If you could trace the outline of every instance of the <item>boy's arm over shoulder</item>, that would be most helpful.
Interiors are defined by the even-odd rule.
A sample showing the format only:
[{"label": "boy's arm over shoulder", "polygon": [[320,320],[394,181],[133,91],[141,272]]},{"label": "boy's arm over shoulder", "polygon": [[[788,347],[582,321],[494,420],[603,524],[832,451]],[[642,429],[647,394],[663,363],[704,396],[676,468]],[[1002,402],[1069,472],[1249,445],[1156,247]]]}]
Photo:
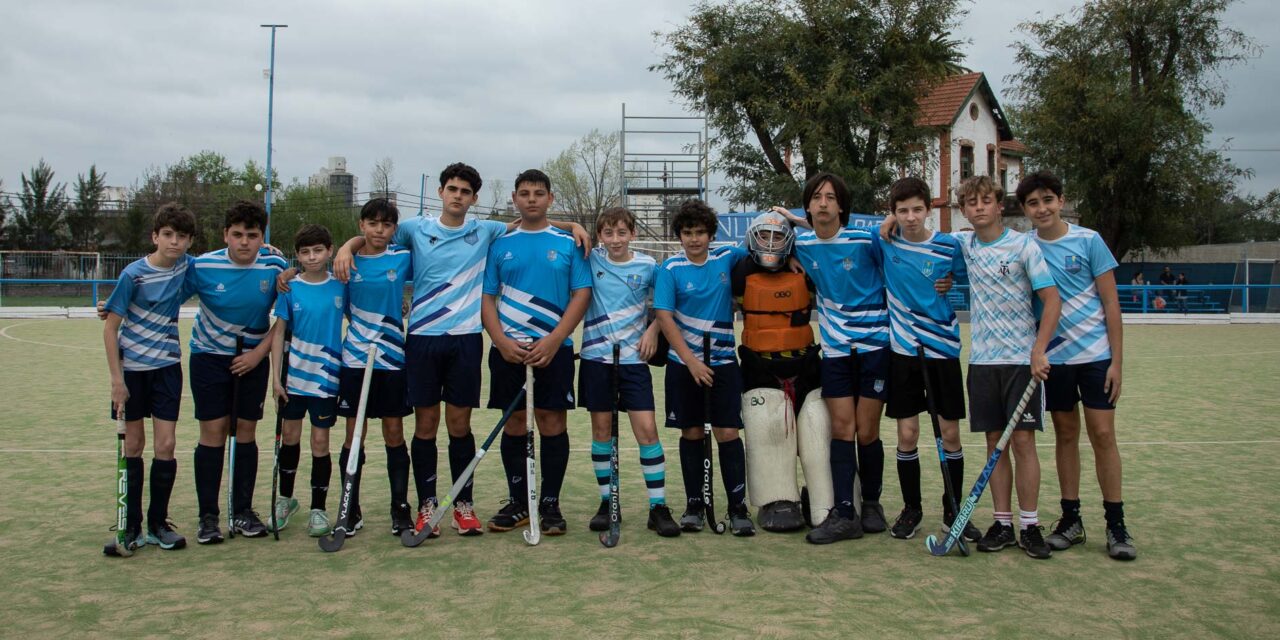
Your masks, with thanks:
[{"label": "boy's arm over shoulder", "polygon": [[1055,286],[1055,282],[1044,258],[1043,254],[1038,245],[1030,235],[1025,235],[1021,255],[1025,271],[1031,283],[1031,289],[1038,290]]},{"label": "boy's arm over shoulder", "polygon": [[482,289],[482,294],[495,296],[500,293],[501,285],[499,277],[499,263],[495,256],[500,255],[501,248],[498,242],[495,242],[490,245],[485,266]]}]

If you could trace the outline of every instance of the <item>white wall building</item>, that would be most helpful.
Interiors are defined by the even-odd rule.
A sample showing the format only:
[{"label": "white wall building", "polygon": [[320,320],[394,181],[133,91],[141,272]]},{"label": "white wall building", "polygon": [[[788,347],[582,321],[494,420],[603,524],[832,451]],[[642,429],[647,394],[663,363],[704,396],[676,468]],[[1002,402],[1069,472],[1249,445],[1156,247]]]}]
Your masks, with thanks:
[{"label": "white wall building", "polygon": [[351,206],[356,205],[355,196],[358,191],[358,178],[347,171],[345,157],[334,156],[328,159],[328,165],[319,169],[317,173],[310,177],[308,183],[310,187],[324,187],[329,189],[330,193],[337,195],[345,196],[347,204]]}]

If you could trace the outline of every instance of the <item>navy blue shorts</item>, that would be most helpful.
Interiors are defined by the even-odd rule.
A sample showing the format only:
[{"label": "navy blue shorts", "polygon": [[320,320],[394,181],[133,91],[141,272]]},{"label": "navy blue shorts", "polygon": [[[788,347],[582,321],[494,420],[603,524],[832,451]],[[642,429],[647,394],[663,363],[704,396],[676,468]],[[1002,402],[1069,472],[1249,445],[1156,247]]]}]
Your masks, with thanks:
[{"label": "navy blue shorts", "polygon": [[1105,388],[1106,373],[1111,363],[1110,358],[1096,362],[1079,364],[1052,364],[1048,379],[1044,384],[1046,409],[1051,412],[1074,410],[1077,402],[1082,402],[1086,408],[1100,410],[1115,410],[1115,405],[1111,403]]},{"label": "navy blue shorts", "polygon": [[[578,406],[593,412],[609,412],[613,411],[612,364],[582,359],[579,364],[578,381]],[[655,409],[651,374],[647,364],[620,364],[618,384],[618,411],[651,411]]]},{"label": "navy blue shorts", "polygon": [[[197,420],[207,421],[228,417],[231,412],[232,382],[233,377],[229,368],[234,356],[208,353],[192,353],[189,360],[190,384],[195,406],[195,416]],[[269,358],[264,358],[256,368],[241,377],[239,382],[238,419],[256,421],[262,418],[270,370]]]},{"label": "navy blue shorts", "polygon": [[[701,386],[694,380],[686,366],[672,359],[667,366],[664,383],[666,400],[666,427],[680,429],[703,426],[705,422],[705,387]],[[741,417],[742,377],[737,361],[712,367],[714,375],[710,401],[711,423],[714,427],[742,429],[743,425]]]},{"label": "navy blue shorts", "polygon": [[[178,421],[183,379],[182,367],[176,363],[162,368],[143,371],[123,371],[124,382],[130,397],[125,401],[124,416],[126,421],[135,421],[150,418],[171,421]],[[116,413],[112,409],[111,416],[112,420],[116,420]]]},{"label": "navy blue shorts", "polygon": [[[402,418],[413,412],[412,406],[407,403],[406,373],[402,370],[373,369],[366,407],[366,419]],[[339,388],[337,416],[356,418],[363,379],[364,368],[341,367],[339,375]]]},{"label": "navy blue shorts", "polygon": [[[534,369],[534,405],[536,409],[553,410],[572,410],[575,406],[574,388],[574,352],[571,346],[561,346],[547,367]],[[490,347],[488,359],[490,374],[490,394],[487,407],[505,410],[516,398],[525,383],[525,365],[506,362],[497,349]]]},{"label": "navy blue shorts", "polygon": [[286,420],[300,420],[306,415],[310,414],[310,422],[313,427],[328,429],[336,423],[338,398],[334,397],[326,398],[289,394],[288,401],[280,410],[280,416]]},{"label": "navy blue shorts", "polygon": [[[970,364],[966,381],[969,396],[970,432],[1003,432],[1031,380],[1030,365],[992,364],[988,365]],[[1015,430],[1028,430],[1043,431],[1044,385],[1038,385],[1015,425]]]},{"label": "navy blue shorts", "polygon": [[822,397],[827,398],[861,397],[884,401],[888,399],[889,357],[889,348],[883,348],[872,351],[857,353],[857,356],[823,357],[821,366],[822,386]]},{"label": "navy blue shorts", "polygon": [[407,396],[408,404],[413,407],[428,407],[438,405],[441,401],[455,406],[478,408],[480,404],[481,362],[483,343],[481,333],[461,335],[409,335],[406,344],[406,362]]}]

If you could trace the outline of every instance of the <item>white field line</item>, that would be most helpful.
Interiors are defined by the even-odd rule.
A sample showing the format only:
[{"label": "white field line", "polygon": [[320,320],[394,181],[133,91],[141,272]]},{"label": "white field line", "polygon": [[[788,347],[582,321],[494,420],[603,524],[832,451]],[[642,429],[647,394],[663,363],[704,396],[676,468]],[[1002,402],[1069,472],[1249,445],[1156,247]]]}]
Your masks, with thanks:
[{"label": "white field line", "polygon": [[23,343],[72,349],[80,350],[99,351],[102,349],[95,347],[87,347],[52,343],[30,340],[16,337],[9,335],[8,331],[14,328],[47,322],[52,320],[37,320],[39,321],[21,322],[10,325],[0,330],[0,335],[7,339]]}]

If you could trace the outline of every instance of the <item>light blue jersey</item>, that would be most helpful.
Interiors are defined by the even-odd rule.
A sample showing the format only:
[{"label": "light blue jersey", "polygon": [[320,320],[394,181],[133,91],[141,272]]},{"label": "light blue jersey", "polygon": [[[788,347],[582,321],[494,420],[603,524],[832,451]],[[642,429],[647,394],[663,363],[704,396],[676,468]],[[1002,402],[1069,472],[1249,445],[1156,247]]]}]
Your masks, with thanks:
[{"label": "light blue jersey", "polygon": [[178,333],[178,316],[181,305],[189,296],[184,291],[184,285],[191,258],[183,255],[172,268],[162,269],[152,266],[145,257],[126,266],[106,303],[106,310],[123,318],[119,331],[119,344],[123,355],[122,366],[125,371],[143,371],[157,369],[179,363],[181,354]]},{"label": "light blue jersey", "polygon": [[346,285],[329,275],[320,283],[310,283],[298,276],[290,281],[290,291],[279,295],[275,305],[274,316],[287,322],[293,333],[288,345],[289,361],[286,388],[288,394],[326,398],[337,397],[341,362],[343,318],[347,307]]},{"label": "light blue jersey", "polygon": [[437,218],[415,217],[400,222],[393,239],[394,243],[408,247],[413,255],[413,298],[409,321],[409,333],[415,335],[463,335],[479,333],[482,327],[480,313],[481,285],[486,269],[486,258],[492,243],[506,231],[505,223],[485,220],[466,220],[460,227],[448,227]]},{"label": "light blue jersey", "polygon": [[813,230],[800,231],[795,242],[795,253],[815,287],[820,330],[820,340],[825,358],[849,356],[854,346],[860,353],[883,349],[889,345],[889,318],[885,300],[884,285],[876,236],[865,228],[845,227],[830,239],[820,239]]},{"label": "light blue jersey", "polygon": [[949,301],[934,290],[934,282],[950,273],[957,279],[965,278],[967,273],[962,251],[957,240],[950,234],[935,232],[927,239],[917,244],[896,235],[890,243],[875,242],[881,251],[890,323],[890,344],[895,353],[915,357],[919,346],[923,345],[926,358],[958,360],[961,346],[958,321]]},{"label": "light blue jersey", "polygon": [[[483,294],[497,296],[497,310],[504,334],[516,340],[539,339],[550,334],[560,322],[574,291],[592,286],[591,271],[570,233],[551,227],[536,231],[526,231],[518,228],[494,241],[491,246],[487,265],[484,270]],[[564,346],[572,346],[572,337],[565,337]]]},{"label": "light blue jersey", "polygon": [[983,243],[972,230],[954,233],[965,255],[971,286],[971,346],[969,360],[970,364],[1030,364],[1030,355],[1036,338],[1037,324],[1033,308],[1034,291],[1054,286],[1054,281],[1037,245],[1028,235],[1006,228],[1002,235],[992,243]]},{"label": "light blue jersey", "polygon": [[647,307],[653,288],[657,263],[652,257],[634,252],[631,260],[621,263],[613,263],[604,247],[597,247],[589,256],[588,264],[592,277],[593,288],[592,299],[584,322],[583,341],[580,357],[585,360],[612,363],[612,343],[620,344],[619,364],[644,364],[639,356],[638,345],[648,323]]},{"label": "light blue jersey", "polygon": [[353,269],[348,285],[348,327],[342,351],[342,366],[353,368],[364,368],[369,343],[376,340],[380,352],[375,361],[375,369],[398,370],[404,368],[403,302],[406,277],[412,270],[413,262],[409,248],[391,243],[382,253],[374,255],[353,255]]},{"label": "light blue jersey", "polygon": [[[653,308],[672,312],[676,324],[692,352],[700,357],[703,352],[703,332],[710,332],[712,366],[735,362],[735,341],[733,319],[731,276],[732,268],[749,255],[745,249],[737,245],[715,247],[709,250],[706,261],[700,265],[692,263],[682,252],[665,260],[657,271]],[[674,361],[685,365],[674,348],[669,349],[669,357]]]},{"label": "light blue jersey", "polygon": [[1036,240],[1055,282],[1062,300],[1062,312],[1055,336],[1051,341],[1047,353],[1050,364],[1079,364],[1101,361],[1111,358],[1104,311],[1094,282],[1097,277],[1119,266],[1097,231],[1069,224],[1065,236],[1052,241]]},{"label": "light blue jersey", "polygon": [[243,335],[245,350],[253,348],[263,340],[269,328],[269,315],[276,297],[276,277],[287,268],[286,260],[263,249],[252,264],[240,265],[232,261],[225,248],[195,257],[188,270],[186,281],[187,292],[197,294],[200,300],[191,337],[190,348],[193,353],[235,355],[236,335]]}]

